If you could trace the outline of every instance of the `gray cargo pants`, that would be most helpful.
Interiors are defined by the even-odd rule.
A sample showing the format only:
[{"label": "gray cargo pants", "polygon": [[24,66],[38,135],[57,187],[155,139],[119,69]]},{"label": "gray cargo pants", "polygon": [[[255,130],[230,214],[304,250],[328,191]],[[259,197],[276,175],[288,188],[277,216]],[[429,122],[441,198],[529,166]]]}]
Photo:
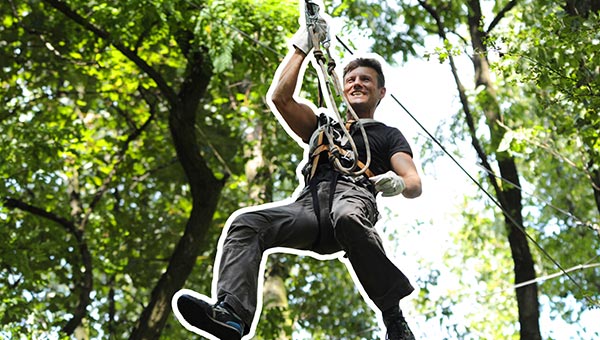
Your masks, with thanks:
[{"label": "gray cargo pants", "polygon": [[[308,186],[301,192],[296,201],[290,204],[241,214],[231,222],[223,246],[217,284],[218,300],[224,300],[241,317],[248,327],[252,322],[257,305],[258,283],[259,269],[264,251],[274,247],[284,247],[302,250],[308,250],[323,254],[328,254],[344,250],[363,288],[375,305],[382,311],[399,304],[399,300],[412,292],[413,288],[407,278],[386,256],[381,240],[374,227],[378,215],[375,198],[372,192],[360,185],[341,179],[334,186],[334,196],[328,195],[333,185],[327,180],[312,185],[319,190],[312,192]],[[313,198],[318,195],[320,218],[316,216]]]}]

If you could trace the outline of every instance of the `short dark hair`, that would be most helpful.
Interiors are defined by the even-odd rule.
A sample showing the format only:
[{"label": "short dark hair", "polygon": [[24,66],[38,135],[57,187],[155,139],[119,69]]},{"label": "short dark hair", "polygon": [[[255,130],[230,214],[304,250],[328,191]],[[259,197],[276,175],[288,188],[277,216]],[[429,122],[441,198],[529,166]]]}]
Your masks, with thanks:
[{"label": "short dark hair", "polygon": [[343,78],[345,78],[346,74],[359,67],[368,67],[374,69],[377,73],[377,77],[378,87],[380,88],[385,86],[385,78],[382,70],[382,66],[380,62],[375,59],[371,58],[356,58],[348,63],[343,70]]}]

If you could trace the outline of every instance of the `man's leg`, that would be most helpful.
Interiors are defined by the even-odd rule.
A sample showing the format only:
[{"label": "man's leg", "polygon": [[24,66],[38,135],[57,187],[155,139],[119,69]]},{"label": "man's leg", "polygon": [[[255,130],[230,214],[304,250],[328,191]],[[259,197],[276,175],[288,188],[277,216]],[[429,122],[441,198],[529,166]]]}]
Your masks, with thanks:
[{"label": "man's leg", "polygon": [[347,182],[339,182],[333,202],[331,216],[336,238],[346,253],[351,264],[362,286],[371,299],[382,311],[398,305],[400,299],[408,295],[414,290],[407,278],[386,255],[381,239],[374,227],[377,220],[376,203],[372,195],[368,190]]},{"label": "man's leg", "polygon": [[389,339],[411,339],[412,335],[399,309],[399,300],[408,295],[414,290],[408,279],[391,261],[385,253],[381,239],[374,227],[377,220],[377,212],[376,203],[372,194],[367,190],[347,182],[339,182],[333,202],[331,216],[336,238],[346,252],[353,269],[362,286],[369,297],[383,313]]},{"label": "man's leg", "polygon": [[249,326],[256,311],[259,275],[264,275],[259,269],[263,254],[267,250],[274,247],[284,247],[302,250],[310,250],[315,243],[318,232],[316,218],[309,200],[300,200],[290,205],[245,213],[237,217],[231,224],[222,249],[217,286],[217,298],[222,300],[234,309]]},{"label": "man's leg", "polygon": [[310,193],[306,191],[301,194],[296,202],[291,204],[243,213],[235,218],[228,228],[221,252],[219,271],[217,278],[217,293],[218,303],[214,306],[188,295],[182,295],[177,301],[177,306],[184,319],[193,326],[223,339],[238,339],[248,332],[257,307],[258,279],[260,273],[260,265],[264,251],[274,247],[285,247],[309,250],[315,243],[318,233],[318,226],[313,209]]}]

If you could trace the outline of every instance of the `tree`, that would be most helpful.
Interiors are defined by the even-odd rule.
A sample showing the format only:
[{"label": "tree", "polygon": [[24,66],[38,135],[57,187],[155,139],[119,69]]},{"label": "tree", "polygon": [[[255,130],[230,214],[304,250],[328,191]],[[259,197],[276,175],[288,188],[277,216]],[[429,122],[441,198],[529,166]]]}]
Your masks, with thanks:
[{"label": "tree", "polygon": [[[3,156],[0,217],[7,225],[1,257],[2,334],[69,335],[79,338],[168,338],[180,338],[187,332],[170,317],[170,298],[190,277],[187,287],[209,293],[216,240],[227,217],[234,209],[260,201],[285,197],[296,187],[295,167],[303,152],[287,135],[267,109],[263,99],[275,69],[286,49],[285,39],[297,26],[297,4],[282,4],[277,1],[132,1],[113,3],[50,0],[44,1],[9,1],[1,5],[3,24],[0,34],[3,67],[2,94],[5,102],[0,111]],[[348,275],[329,291],[340,297],[329,315],[338,315],[334,310],[346,307],[347,294],[357,294]],[[253,179],[244,173],[245,163],[262,153],[269,175]],[[362,330],[372,321],[369,309],[362,308],[351,323]],[[262,122],[262,143],[247,138],[256,119]],[[336,327],[322,324],[320,333],[353,332],[344,321]],[[241,189],[264,185],[263,197],[246,197]],[[297,296],[303,302],[318,303],[320,291],[312,291],[316,296]],[[346,270],[338,265],[321,276],[338,275]],[[288,266],[315,266],[300,259]],[[306,316],[305,309],[295,314]]]},{"label": "tree", "polygon": [[[238,207],[286,198],[296,186],[295,167],[303,152],[286,134],[265,105],[264,96],[286,48],[285,39],[297,28],[298,5],[269,1],[158,1],[134,0],[112,4],[74,0],[8,1],[0,5],[3,20],[0,30],[2,74],[0,89],[4,103],[0,108],[0,137],[2,146],[0,219],[3,223],[0,282],[3,336],[65,334],[78,338],[181,338],[187,332],[170,317],[170,296],[182,286],[209,293],[216,241],[229,214]],[[469,91],[453,66],[462,107],[455,120],[454,138],[468,138],[486,169],[482,174],[502,208],[482,212],[473,207],[472,201],[489,201],[489,197],[468,198],[464,219],[470,222],[460,241],[472,250],[462,252],[466,262],[476,264],[480,278],[492,286],[502,278],[498,269],[513,261],[516,283],[535,278],[533,263],[540,274],[555,273],[557,265],[539,252],[528,255],[530,244],[518,227],[522,227],[563,269],[594,262],[598,255],[599,165],[597,94],[598,84],[597,3],[589,0],[542,3],[497,1],[490,16],[476,1],[451,4],[429,1],[415,3],[334,2],[330,12],[373,39],[373,49],[389,60],[413,57],[428,36],[440,37],[439,58],[450,65],[466,49],[472,57],[478,87]],[[308,332],[312,338],[376,338],[373,313],[360,298],[342,263],[285,255],[271,258],[268,276],[287,290],[288,307],[265,309],[257,333],[265,339]],[[598,271],[588,267],[544,284],[541,293],[572,322],[597,299]],[[518,304],[521,338],[538,338],[536,285],[517,288],[517,303],[499,298],[492,300],[503,326],[497,336],[509,336],[517,328],[509,319]],[[490,324],[476,318],[447,332],[454,335],[490,329]],[[427,305],[425,293],[439,279],[433,274],[423,278],[423,306]],[[440,322],[453,312],[449,305],[437,306]],[[565,303],[564,292],[582,302],[571,309]],[[318,95],[310,80],[303,94],[311,99]],[[536,196],[523,195],[525,186],[536,188]],[[496,61],[489,56],[500,48],[503,56]],[[576,244],[576,250],[565,251],[564,244]],[[480,260],[483,250],[494,259]],[[287,324],[284,335],[275,325]],[[261,159],[250,173],[252,161]]]},{"label": "tree", "polygon": [[[462,15],[466,22],[471,44],[476,87],[480,87],[476,98],[470,102],[461,81],[453,59],[452,51],[448,51],[449,61],[456,83],[471,141],[480,161],[488,172],[488,180],[495,193],[496,201],[503,214],[514,265],[515,284],[530,281],[536,278],[533,260],[523,222],[522,212],[523,208],[518,169],[514,158],[505,151],[498,150],[498,146],[505,133],[500,124],[504,119],[497,96],[497,90],[493,81],[487,54],[488,48],[488,37],[499,22],[514,6],[515,2],[508,2],[503,6],[499,5],[499,10],[488,27],[484,27],[483,15],[480,2],[476,0],[465,2],[466,13]],[[541,339],[539,324],[539,308],[537,284],[533,283],[516,289],[521,339]],[[446,26],[445,11],[438,6],[420,0],[419,3],[431,16],[437,27],[437,34],[445,43],[449,43],[447,34],[451,32],[458,35],[453,26]],[[482,114],[488,129],[489,140],[484,142],[478,133],[477,123]],[[501,177],[512,185],[504,185],[498,179],[491,164],[494,158]]]},{"label": "tree", "polygon": [[[11,98],[5,107],[2,118],[8,163],[3,168],[4,217],[12,227],[4,260],[16,256],[16,261],[4,264],[8,300],[4,323],[33,332],[45,332],[58,327],[66,334],[73,334],[77,328],[86,328],[90,335],[131,333],[131,338],[157,338],[170,315],[170,298],[183,284],[191,272],[204,241],[209,238],[213,217],[226,176],[217,154],[224,163],[241,164],[236,138],[243,126],[221,121],[219,116],[201,106],[201,100],[210,105],[208,93],[213,73],[231,69],[239,79],[253,68],[232,69],[233,58],[276,59],[274,55],[264,56],[238,33],[228,46],[217,46],[217,41],[205,41],[209,30],[217,26],[224,4],[216,3],[195,5],[188,2],[128,2],[117,5],[53,1],[40,2],[11,2],[2,6],[8,26],[3,33],[12,50],[8,56],[10,75],[4,83],[5,98]],[[44,319],[44,309],[52,313],[47,323],[25,326],[18,320],[24,315]],[[268,26],[261,38],[282,45],[283,35]],[[213,129],[200,139],[196,120],[210,121]],[[247,3],[233,14],[243,16],[254,9]],[[220,151],[213,148],[219,134],[225,143]],[[117,320],[136,320],[141,312],[136,328]],[[103,328],[94,327],[93,314],[98,314]],[[38,306],[25,304],[43,296]],[[166,146],[161,140],[171,141],[176,152]],[[187,225],[180,239],[179,225]],[[88,309],[98,311],[89,316]]]},{"label": "tree", "polygon": [[[550,249],[564,270],[581,266],[581,270],[563,275],[562,279],[550,281],[545,287],[548,295],[573,297],[582,303],[574,306],[566,305],[562,299],[554,298],[552,302],[567,321],[576,323],[584,310],[598,305],[598,270],[593,270],[597,265],[599,235],[598,220],[598,185],[599,127],[597,104],[599,66],[597,61],[598,45],[594,40],[598,27],[598,3],[593,1],[563,2],[556,1],[541,5],[532,3],[519,17],[530,29],[520,31],[518,35],[506,38],[505,70],[507,83],[520,82],[522,86],[517,98],[523,96],[528,98],[527,105],[517,106],[522,113],[523,121],[508,125],[509,134],[505,144],[509,151],[522,161],[537,164],[524,174],[530,182],[535,184],[537,197],[549,197],[536,222],[539,227],[553,230],[543,233],[542,245],[546,249]],[[555,264],[546,262],[543,267],[546,272],[556,271]],[[565,244],[577,244],[576,249],[563,253]],[[513,43],[512,37],[519,39],[520,43],[518,47]]]}]

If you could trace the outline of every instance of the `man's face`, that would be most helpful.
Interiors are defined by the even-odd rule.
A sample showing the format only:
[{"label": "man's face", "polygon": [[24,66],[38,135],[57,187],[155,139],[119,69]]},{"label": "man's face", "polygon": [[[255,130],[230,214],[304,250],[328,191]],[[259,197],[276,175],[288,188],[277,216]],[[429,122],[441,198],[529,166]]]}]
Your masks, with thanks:
[{"label": "man's face", "polygon": [[372,116],[379,101],[382,99],[386,92],[384,87],[379,88],[377,80],[377,72],[373,69],[369,67],[364,67],[360,66],[347,73],[344,77],[344,94],[353,109],[361,116],[365,116],[365,113]]}]

